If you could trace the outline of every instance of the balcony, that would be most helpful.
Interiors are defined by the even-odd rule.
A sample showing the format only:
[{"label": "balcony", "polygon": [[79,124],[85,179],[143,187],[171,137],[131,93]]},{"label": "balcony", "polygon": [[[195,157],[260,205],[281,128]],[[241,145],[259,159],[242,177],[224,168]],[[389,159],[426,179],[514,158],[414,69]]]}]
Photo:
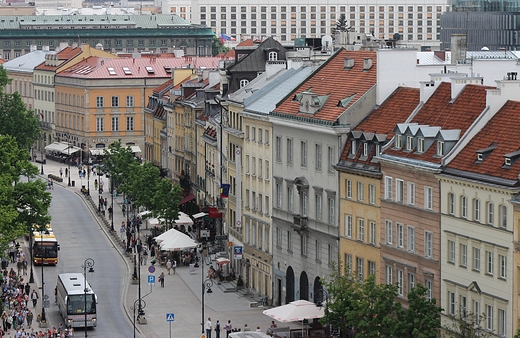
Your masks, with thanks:
[{"label": "balcony", "polygon": [[302,231],[306,231],[308,228],[308,218],[307,216],[297,215],[293,215],[293,224],[291,225],[294,230],[300,234],[301,232]]}]

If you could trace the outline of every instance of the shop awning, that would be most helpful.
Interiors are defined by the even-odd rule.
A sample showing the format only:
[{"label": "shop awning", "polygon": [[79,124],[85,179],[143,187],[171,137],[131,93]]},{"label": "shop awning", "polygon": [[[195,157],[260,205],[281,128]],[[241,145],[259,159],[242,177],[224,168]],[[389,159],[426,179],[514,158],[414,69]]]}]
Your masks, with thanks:
[{"label": "shop awning", "polygon": [[133,153],[139,153],[141,152],[141,148],[140,147],[136,145],[131,145],[133,146],[130,146],[132,154]]},{"label": "shop awning", "polygon": [[195,198],[194,194],[190,193],[184,197],[180,202],[179,204],[183,204],[188,202],[194,199],[195,199]]},{"label": "shop awning", "polygon": [[203,217],[207,215],[207,213],[201,212],[193,215],[191,216],[195,219],[197,219]]},{"label": "shop awning", "polygon": [[71,154],[73,154],[81,150],[81,148],[73,146],[71,146],[61,151],[61,153],[66,155]]},{"label": "shop awning", "polygon": [[94,156],[101,156],[105,154],[104,150],[107,148],[91,148],[90,151],[91,155]]},{"label": "shop awning", "polygon": [[68,144],[65,143],[55,142],[54,143],[47,145],[45,148],[46,151],[53,151],[60,152],[68,148]]}]

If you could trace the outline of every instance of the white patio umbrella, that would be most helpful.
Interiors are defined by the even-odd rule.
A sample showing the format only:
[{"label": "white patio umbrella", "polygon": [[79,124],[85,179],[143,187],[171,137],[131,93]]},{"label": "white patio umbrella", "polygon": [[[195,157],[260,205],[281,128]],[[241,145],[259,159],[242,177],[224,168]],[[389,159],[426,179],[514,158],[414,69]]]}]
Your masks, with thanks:
[{"label": "white patio umbrella", "polygon": [[179,251],[185,249],[194,248],[199,245],[195,240],[179,231],[174,229],[170,229],[170,230],[155,238],[158,242],[161,250],[170,251]]},{"label": "white patio umbrella", "polygon": [[178,216],[177,220],[174,221],[175,224],[182,225],[193,225],[194,223],[192,219],[186,214],[183,212],[178,212]]},{"label": "white patio umbrella", "polygon": [[284,323],[302,321],[302,336],[303,334],[303,321],[306,319],[311,319],[320,318],[324,317],[324,307],[319,307],[314,303],[309,301],[303,300],[296,300],[288,304],[263,311],[263,314],[268,316],[280,322]]}]

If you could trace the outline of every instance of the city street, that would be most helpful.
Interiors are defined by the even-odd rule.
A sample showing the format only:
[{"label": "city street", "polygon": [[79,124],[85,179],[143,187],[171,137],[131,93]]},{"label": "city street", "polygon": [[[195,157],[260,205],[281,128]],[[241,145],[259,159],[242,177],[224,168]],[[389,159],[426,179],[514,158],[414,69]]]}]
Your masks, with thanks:
[{"label": "city street", "polygon": [[[57,274],[63,272],[82,272],[81,266],[87,257],[95,259],[94,273],[87,277],[98,296],[98,328],[88,330],[89,337],[133,337],[134,304],[138,298],[138,286],[130,283],[133,269],[131,258],[123,254],[123,249],[118,239],[120,225],[124,218],[121,209],[122,197],[118,196],[114,201],[114,234],[110,234],[110,227],[104,224],[101,217],[80,191],[82,185],[88,186],[87,179],[79,180],[77,168],[72,168],[71,173],[75,186],[67,187],[68,180],[64,177],[63,183],[54,182],[53,199],[51,208],[52,224],[61,247],[60,262],[57,267],[44,267],[46,294],[52,296]],[[144,310],[147,324],[135,323],[136,337],[169,337],[171,327],[171,337],[199,337],[202,331],[201,322],[201,314],[202,277],[199,267],[194,274],[190,274],[189,267],[178,266],[176,275],[168,275],[164,267],[156,265],[155,277],[165,271],[165,287],[161,288],[159,284],[151,285],[147,283],[149,265],[140,266],[142,299],[146,303]],[[227,320],[231,320],[234,328],[243,328],[245,323],[254,330],[258,325],[264,333],[272,320],[261,312],[266,308],[249,306],[255,299],[232,292],[230,283],[214,284],[211,294],[205,293],[205,319],[211,317],[213,324],[220,319],[222,329]],[[59,169],[64,165],[53,161],[48,161],[44,168],[44,179],[49,174],[59,175]],[[51,326],[57,326],[61,319],[53,302],[48,310]],[[90,176],[90,190],[93,200],[97,205],[98,193],[94,188],[94,178]],[[111,202],[108,179],[104,178],[105,190],[102,196]],[[166,315],[174,313],[174,321],[170,323],[166,321]],[[141,234],[143,240],[149,233],[149,229],[142,229]],[[83,335],[83,330],[78,328],[76,335]],[[39,271],[40,267],[36,267],[34,272]],[[41,277],[35,276],[38,283]],[[288,325],[278,323],[279,327]]]}]

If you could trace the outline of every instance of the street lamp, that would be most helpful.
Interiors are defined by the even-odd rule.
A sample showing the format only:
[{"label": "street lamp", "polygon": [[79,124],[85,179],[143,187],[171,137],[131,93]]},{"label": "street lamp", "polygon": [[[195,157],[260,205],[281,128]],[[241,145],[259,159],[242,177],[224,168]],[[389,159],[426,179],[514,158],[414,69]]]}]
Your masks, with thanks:
[{"label": "street lamp", "polygon": [[[135,338],[136,336],[136,308],[142,309],[139,311],[143,311],[141,310],[146,307],[146,303],[143,299],[142,301],[139,297],[134,303],[133,310],[133,329],[134,329],[133,333],[133,337]],[[137,320],[141,320],[140,319],[142,315],[139,312],[138,310]]]},{"label": "street lamp", "polygon": [[71,178],[70,161],[70,135],[68,134],[66,134],[67,138],[67,142],[68,146],[67,151],[68,149],[68,160],[67,158],[68,166],[68,185],[70,188],[71,184]]},{"label": "street lamp", "polygon": [[[42,287],[41,285],[42,293],[42,311],[40,319],[40,323],[44,328],[46,324],[45,306],[45,302],[43,301],[45,298],[44,283],[45,285],[44,278],[44,258],[42,254],[41,265],[41,276],[42,282],[41,280]],[[42,244],[42,251],[44,247],[43,244],[43,237],[45,226],[41,226],[40,229],[41,234],[40,235],[41,240]]]},{"label": "street lamp", "polygon": [[30,272],[29,283],[34,283],[33,266],[33,258],[34,260],[33,253],[33,233],[32,224],[31,224],[29,229],[29,233],[30,259]]},{"label": "street lamp", "polygon": [[[324,301],[325,303],[325,308],[327,305],[327,303],[329,296],[328,292],[324,289],[320,289],[316,291],[315,292],[315,303],[317,307],[322,308],[323,306]],[[329,335],[329,330],[328,317],[325,313],[326,325],[325,326],[326,331],[326,335],[324,336],[328,337]],[[321,292],[321,296],[317,296],[320,294]]]},{"label": "street lamp", "polygon": [[204,280],[204,255],[202,250],[201,252],[201,256],[202,260],[201,265],[202,266],[201,271],[202,288],[201,297],[201,320],[202,334],[206,333],[205,332],[205,313],[204,315],[205,309],[205,293],[211,293],[213,292],[211,288],[214,284],[212,279],[208,278]]},{"label": "street lamp", "polygon": [[[89,273],[93,273],[94,271],[93,266],[95,265],[95,261],[91,258],[87,258],[82,266],[83,270],[84,278],[84,326],[84,333],[85,331],[84,337],[88,337],[87,328],[87,293],[91,290],[88,288],[87,277],[87,267]],[[92,298],[91,301],[93,301]]]},{"label": "street lamp", "polygon": [[42,135],[42,138],[43,142],[41,148],[41,170],[40,174],[43,175],[44,175],[43,163],[44,161],[44,155],[45,139],[45,135]]}]

